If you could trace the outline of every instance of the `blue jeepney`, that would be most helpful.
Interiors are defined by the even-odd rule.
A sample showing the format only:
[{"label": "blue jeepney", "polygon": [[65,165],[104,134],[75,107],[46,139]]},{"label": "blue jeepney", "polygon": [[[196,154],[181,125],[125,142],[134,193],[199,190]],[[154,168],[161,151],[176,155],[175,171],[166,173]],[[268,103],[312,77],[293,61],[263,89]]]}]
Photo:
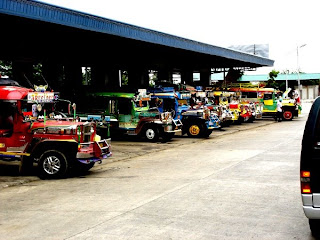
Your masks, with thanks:
[{"label": "blue jeepney", "polygon": [[149,88],[148,92],[152,100],[151,105],[158,108],[160,112],[168,111],[172,112],[174,119],[180,119],[183,125],[182,130],[182,134],[186,134],[190,137],[207,137],[211,134],[213,130],[221,127],[219,118],[216,113],[211,113],[210,110],[205,107],[195,109],[190,106],[191,93],[188,91],[175,91],[173,87],[155,87],[153,88]]}]

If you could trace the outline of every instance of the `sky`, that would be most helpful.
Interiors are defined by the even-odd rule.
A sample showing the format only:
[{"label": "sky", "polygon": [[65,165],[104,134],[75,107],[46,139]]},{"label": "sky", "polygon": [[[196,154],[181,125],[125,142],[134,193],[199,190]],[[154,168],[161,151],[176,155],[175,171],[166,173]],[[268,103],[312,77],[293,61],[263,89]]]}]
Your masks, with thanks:
[{"label": "sky", "polygon": [[318,0],[244,0],[153,0],[54,0],[39,0],[39,1],[107,18],[193,40],[221,47],[228,47],[232,45],[265,44],[269,44],[269,58],[275,61],[274,67],[260,68],[250,74],[261,74],[268,73],[274,69],[281,72],[288,70],[292,72],[299,68],[301,72],[320,73],[320,62],[318,58],[320,54],[320,34],[318,29],[320,0]]}]

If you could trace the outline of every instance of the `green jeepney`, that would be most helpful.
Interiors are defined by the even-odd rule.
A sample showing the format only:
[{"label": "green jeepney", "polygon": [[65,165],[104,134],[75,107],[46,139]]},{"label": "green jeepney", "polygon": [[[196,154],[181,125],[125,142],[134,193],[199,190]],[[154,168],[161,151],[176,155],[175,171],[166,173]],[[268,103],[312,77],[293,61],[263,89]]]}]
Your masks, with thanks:
[{"label": "green jeepney", "polygon": [[142,91],[138,94],[132,93],[104,92],[90,93],[87,100],[94,108],[86,112],[86,114],[81,116],[81,120],[90,120],[97,121],[97,129],[99,133],[104,136],[111,135],[111,137],[122,135],[136,135],[151,141],[157,141],[160,137],[164,140],[168,140],[172,138],[175,133],[181,132],[182,125],[179,120],[174,120],[171,113],[169,112],[160,113],[157,108],[150,108],[149,105],[150,97]]},{"label": "green jeepney", "polygon": [[285,120],[292,120],[294,116],[295,117],[298,117],[298,115],[301,109],[301,107],[298,103],[296,99],[297,98],[294,94],[290,93],[293,91],[289,88],[282,96],[277,96],[277,92],[275,89],[271,88],[267,88],[265,89],[259,89],[259,98],[260,100],[263,104],[263,116],[271,116],[275,117],[277,113],[277,102],[281,97],[282,101],[282,110],[283,116],[281,117]]}]

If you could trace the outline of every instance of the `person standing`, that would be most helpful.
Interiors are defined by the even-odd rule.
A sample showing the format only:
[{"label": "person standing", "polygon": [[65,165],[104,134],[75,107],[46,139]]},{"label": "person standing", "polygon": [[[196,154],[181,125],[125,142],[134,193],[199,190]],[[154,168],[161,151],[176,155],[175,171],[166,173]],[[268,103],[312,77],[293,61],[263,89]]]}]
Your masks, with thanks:
[{"label": "person standing", "polygon": [[277,112],[276,121],[281,122],[282,120],[282,99],[280,99],[282,98],[278,99],[277,104]]}]

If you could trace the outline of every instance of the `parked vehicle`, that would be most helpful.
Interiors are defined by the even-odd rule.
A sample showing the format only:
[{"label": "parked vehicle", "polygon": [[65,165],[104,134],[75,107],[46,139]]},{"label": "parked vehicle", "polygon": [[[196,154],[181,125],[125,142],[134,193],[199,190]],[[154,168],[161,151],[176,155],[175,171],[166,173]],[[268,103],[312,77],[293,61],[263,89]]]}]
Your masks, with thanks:
[{"label": "parked vehicle", "polygon": [[289,97],[288,94],[291,90],[290,87],[281,97],[280,95],[277,97],[278,94],[276,90],[272,88],[267,89],[269,88],[264,89],[262,88],[258,90],[259,94],[260,101],[264,102],[263,103],[263,115],[266,116],[270,116],[275,117],[277,113],[277,103],[278,99],[282,98],[282,107],[283,117],[282,115],[283,120],[292,120],[294,116],[295,117],[298,117],[301,106],[299,106],[296,99],[294,98]]},{"label": "parked vehicle", "polygon": [[108,135],[107,131],[110,124],[110,131],[111,137],[122,135],[135,135],[146,139],[150,141],[157,141],[160,137],[164,140],[169,140],[177,133],[181,132],[182,125],[180,121],[173,119],[171,112],[161,112],[156,108],[150,108],[149,104],[150,98],[143,91],[140,93],[129,93],[107,92],[92,93],[88,94],[88,102],[93,103],[94,108],[88,108],[85,110],[85,114],[80,115],[82,120],[93,120],[98,121],[98,126],[97,124],[98,132],[103,136]]},{"label": "parked vehicle", "polygon": [[194,106],[199,107],[194,109],[190,106],[191,94],[189,91],[181,91],[175,92],[172,87],[158,87],[156,88],[151,88],[148,90],[153,101],[154,106],[158,106],[160,111],[169,111],[173,112],[174,118],[181,121],[183,125],[182,130],[182,134],[186,134],[190,137],[208,137],[212,133],[213,129],[221,127],[219,118],[217,114],[211,113],[207,107],[202,107],[196,103],[196,99],[194,99]]},{"label": "parked vehicle", "polygon": [[209,89],[205,91],[208,99],[208,104],[205,105],[212,111],[217,113],[219,117],[221,126],[223,127],[228,126],[235,120],[238,119],[238,114],[234,112],[233,113],[230,109],[228,98],[230,98],[231,94],[230,92],[220,91],[213,91]]},{"label": "parked vehicle", "polygon": [[311,108],[305,127],[302,142],[300,165],[301,192],[303,208],[305,214],[309,221],[310,228],[313,236],[320,239],[320,127],[320,96],[314,102]]},{"label": "parked vehicle", "polygon": [[0,79],[0,159],[4,161],[12,161],[16,160],[21,161],[21,171],[32,168],[34,162],[37,163],[39,176],[42,178],[58,178],[65,177],[70,170],[78,169],[86,171],[93,167],[95,163],[111,156],[110,146],[107,140],[100,138],[96,133],[96,129],[94,124],[77,122],[75,120],[66,118],[64,113],[58,111],[55,106],[59,101],[59,94],[55,92],[38,92],[19,86],[15,81]]}]

